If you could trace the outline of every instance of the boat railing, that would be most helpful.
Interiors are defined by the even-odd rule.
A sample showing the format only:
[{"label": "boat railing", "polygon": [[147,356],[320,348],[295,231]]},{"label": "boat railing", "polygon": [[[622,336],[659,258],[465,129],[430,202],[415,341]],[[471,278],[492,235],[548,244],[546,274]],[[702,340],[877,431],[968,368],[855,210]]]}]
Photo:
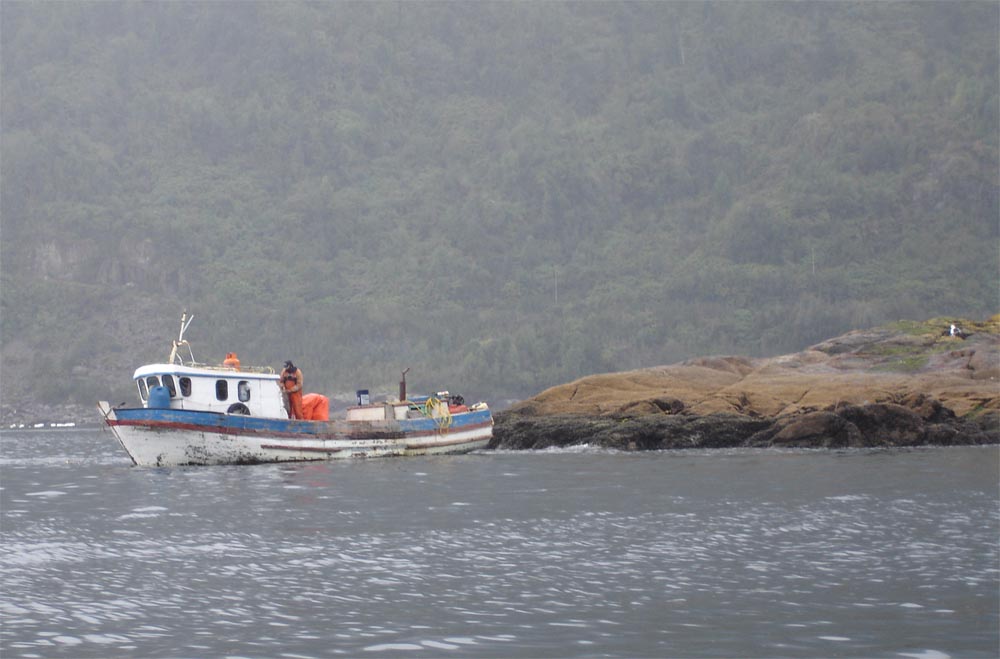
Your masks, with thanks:
[{"label": "boat railing", "polygon": [[188,362],[180,362],[180,365],[193,368],[224,372],[239,372],[263,374],[275,374],[276,370],[272,367],[268,366],[243,366],[236,368],[227,365],[199,363],[194,361]]},{"label": "boat railing", "polygon": [[[195,361],[191,344],[184,338],[184,334],[193,320],[193,314],[188,316],[186,310],[182,314],[179,334],[177,339],[172,342],[172,348],[167,363],[202,369],[224,371],[235,371],[264,374],[275,374],[275,370],[271,367],[259,367],[255,366],[243,367],[236,361],[236,368],[226,364],[203,364]],[[189,359],[185,360],[179,349],[186,348]]]}]

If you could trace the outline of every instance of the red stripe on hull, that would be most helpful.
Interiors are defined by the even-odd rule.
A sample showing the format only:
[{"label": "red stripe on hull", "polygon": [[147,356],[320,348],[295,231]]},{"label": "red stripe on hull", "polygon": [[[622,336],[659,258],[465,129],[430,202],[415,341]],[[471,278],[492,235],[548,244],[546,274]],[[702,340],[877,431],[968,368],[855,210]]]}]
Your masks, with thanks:
[{"label": "red stripe on hull", "polygon": [[472,438],[456,439],[447,441],[416,444],[407,444],[405,449],[410,450],[433,448],[480,441],[490,439],[487,437],[474,437]]},{"label": "red stripe on hull", "polygon": [[407,432],[403,435],[408,439],[410,438],[431,437],[449,434],[452,432],[463,432],[480,429],[486,427],[492,427],[492,421],[488,421],[477,424],[472,424],[459,427],[454,427],[432,430]]},{"label": "red stripe on hull", "polygon": [[269,444],[261,444],[261,449],[264,449],[298,451],[324,453],[334,453],[346,450],[343,448],[306,447],[296,446],[292,446]]}]

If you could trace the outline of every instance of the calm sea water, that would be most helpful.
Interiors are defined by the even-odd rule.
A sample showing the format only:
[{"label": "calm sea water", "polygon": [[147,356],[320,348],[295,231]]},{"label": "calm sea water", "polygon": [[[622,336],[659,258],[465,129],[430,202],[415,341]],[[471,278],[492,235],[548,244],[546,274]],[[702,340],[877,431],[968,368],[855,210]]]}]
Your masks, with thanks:
[{"label": "calm sea water", "polygon": [[496,453],[335,463],[156,469],[134,468],[109,433],[75,430],[1,434],[0,656],[9,657],[619,657],[994,657],[998,653],[1000,508],[997,447],[835,452],[718,451],[627,454],[593,450]]}]

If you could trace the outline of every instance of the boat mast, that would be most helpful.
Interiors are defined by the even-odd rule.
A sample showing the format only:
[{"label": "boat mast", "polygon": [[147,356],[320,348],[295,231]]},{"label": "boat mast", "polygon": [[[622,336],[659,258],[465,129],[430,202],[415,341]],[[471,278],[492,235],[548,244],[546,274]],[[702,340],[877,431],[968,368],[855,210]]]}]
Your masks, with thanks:
[{"label": "boat mast", "polygon": [[185,309],[182,313],[180,330],[177,340],[173,341],[172,348],[169,358],[169,363],[174,363],[177,359],[179,364],[183,364],[183,360],[177,354],[178,347],[186,346],[191,358],[191,363],[194,363],[193,351],[188,341],[184,340],[183,336],[188,327],[193,319],[193,313],[189,318]]}]

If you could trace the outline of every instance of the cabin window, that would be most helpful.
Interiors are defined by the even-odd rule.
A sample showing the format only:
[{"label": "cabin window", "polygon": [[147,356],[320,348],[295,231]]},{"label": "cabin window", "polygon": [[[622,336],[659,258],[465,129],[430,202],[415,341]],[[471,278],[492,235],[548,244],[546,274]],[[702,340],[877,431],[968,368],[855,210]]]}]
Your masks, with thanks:
[{"label": "cabin window", "polygon": [[225,380],[217,380],[216,385],[216,394],[217,400],[224,401],[228,400],[228,382]]},{"label": "cabin window", "polygon": [[154,375],[146,377],[146,381],[148,385],[149,389],[153,389],[155,387],[160,386],[160,383],[158,377]]},{"label": "cabin window", "polygon": [[173,377],[168,374],[163,374],[162,379],[163,385],[166,386],[169,391],[171,399],[177,397],[177,392]]},{"label": "cabin window", "polygon": [[179,384],[181,395],[188,398],[191,394],[191,379],[188,377],[180,377],[179,380]]},{"label": "cabin window", "polygon": [[138,379],[137,382],[140,398],[144,403],[147,399],[148,395],[148,391],[146,383],[143,379]]},{"label": "cabin window", "polygon": [[239,381],[238,386],[238,397],[240,401],[244,402],[248,402],[250,399],[250,389],[249,382],[244,380],[245,381]]}]

